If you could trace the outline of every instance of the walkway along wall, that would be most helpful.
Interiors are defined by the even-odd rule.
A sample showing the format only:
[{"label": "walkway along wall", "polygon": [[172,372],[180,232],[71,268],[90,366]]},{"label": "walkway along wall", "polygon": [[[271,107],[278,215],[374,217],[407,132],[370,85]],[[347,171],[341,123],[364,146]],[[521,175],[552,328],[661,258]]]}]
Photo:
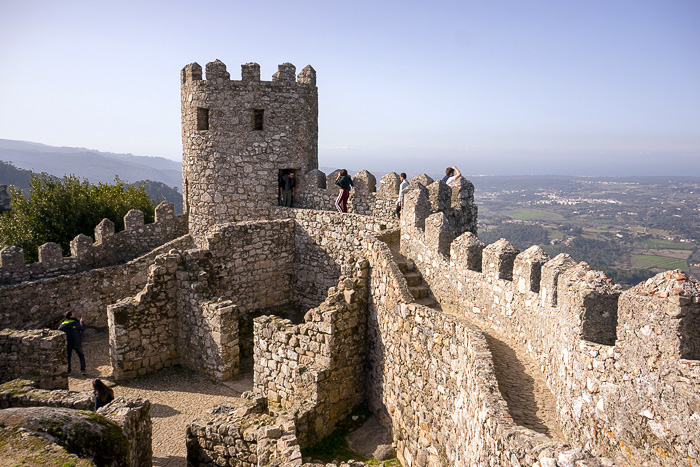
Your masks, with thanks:
[{"label": "walkway along wall", "polygon": [[534,465],[539,460],[565,460],[591,458],[587,453],[554,442],[547,436],[514,424],[499,391],[488,346],[481,331],[455,317],[414,303],[406,282],[393,259],[387,244],[397,241],[399,232],[395,231],[376,238],[363,239],[363,248],[371,267],[368,315],[368,398],[372,409],[383,424],[388,424],[392,430],[399,458],[404,466]]},{"label": "walkway along wall", "polygon": [[[481,326],[491,328],[524,348],[538,361],[556,400],[560,424],[568,440],[597,454],[614,457],[633,464],[647,461],[651,465],[685,464],[696,465],[700,443],[700,372],[699,352],[700,284],[679,271],[669,271],[623,293],[603,273],[591,270],[585,263],[577,264],[565,254],[550,260],[537,246],[520,253],[504,239],[486,247],[468,232],[451,242],[449,232],[445,232],[443,214],[424,209],[427,190],[416,189],[407,194],[410,214],[403,216],[401,223],[401,252],[415,262],[443,307]],[[480,268],[476,260],[480,255],[482,260]]]}]

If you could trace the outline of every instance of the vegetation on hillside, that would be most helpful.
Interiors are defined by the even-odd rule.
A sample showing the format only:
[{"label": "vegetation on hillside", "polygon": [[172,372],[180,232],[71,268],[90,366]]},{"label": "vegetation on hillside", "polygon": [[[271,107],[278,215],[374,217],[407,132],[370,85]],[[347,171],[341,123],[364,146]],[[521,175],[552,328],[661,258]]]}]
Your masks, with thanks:
[{"label": "vegetation on hillside", "polygon": [[22,169],[15,167],[13,163],[0,160],[0,184],[5,185],[12,185],[21,189],[28,189],[32,172],[27,170]]},{"label": "vegetation on hillside", "polygon": [[38,260],[37,248],[47,242],[54,242],[60,245],[65,256],[70,254],[70,241],[79,234],[93,236],[95,227],[102,219],[107,218],[114,222],[117,230],[123,230],[123,217],[131,209],[138,209],[144,212],[146,222],[153,222],[155,205],[142,186],[138,187],[126,184],[117,178],[113,184],[101,183],[94,185],[73,175],[60,178],[43,173],[31,175],[27,197],[23,195],[22,191],[16,188],[11,188],[11,210],[0,214],[0,247],[14,245],[23,248],[26,261],[30,262]]}]

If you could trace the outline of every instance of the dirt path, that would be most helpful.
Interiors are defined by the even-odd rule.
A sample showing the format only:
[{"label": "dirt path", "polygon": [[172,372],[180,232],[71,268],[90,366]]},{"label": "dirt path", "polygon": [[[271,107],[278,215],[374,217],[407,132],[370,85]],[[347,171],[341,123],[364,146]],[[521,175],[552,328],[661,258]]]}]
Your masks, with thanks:
[{"label": "dirt path", "polygon": [[[92,381],[96,378],[104,379],[115,390],[115,395],[130,398],[140,397],[148,399],[152,405],[151,415],[153,424],[153,466],[173,467],[186,465],[186,451],[185,442],[186,426],[204,411],[225,403],[234,406],[241,401],[238,396],[243,392],[252,389],[252,373],[225,383],[217,383],[198,373],[181,367],[168,368],[151,374],[121,383],[115,384],[110,380],[112,372],[108,354],[108,332],[87,329],[84,344],[88,375],[84,377],[73,374],[69,379],[69,389],[75,391],[91,391]],[[77,357],[75,356],[74,366],[77,366]]]}]

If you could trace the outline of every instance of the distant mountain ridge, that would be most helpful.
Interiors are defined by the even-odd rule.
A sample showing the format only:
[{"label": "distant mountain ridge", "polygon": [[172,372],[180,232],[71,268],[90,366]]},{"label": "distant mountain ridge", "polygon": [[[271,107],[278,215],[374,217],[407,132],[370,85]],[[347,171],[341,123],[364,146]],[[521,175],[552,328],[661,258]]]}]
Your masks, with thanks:
[{"label": "distant mountain ridge", "polygon": [[58,176],[71,174],[88,179],[91,183],[104,182],[113,182],[117,175],[121,180],[131,183],[142,180],[159,181],[181,192],[182,176],[180,162],[158,157],[137,156],[130,154],[118,154],[82,148],[58,147],[32,142],[0,139],[0,160],[12,162],[16,168],[32,170],[36,172],[45,172]]}]

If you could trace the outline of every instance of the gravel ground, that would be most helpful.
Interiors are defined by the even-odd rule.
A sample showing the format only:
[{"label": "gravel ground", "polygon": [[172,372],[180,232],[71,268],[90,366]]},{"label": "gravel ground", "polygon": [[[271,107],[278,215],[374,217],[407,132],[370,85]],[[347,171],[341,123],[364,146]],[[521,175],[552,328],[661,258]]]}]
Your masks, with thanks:
[{"label": "gravel ground", "polygon": [[[151,415],[153,424],[153,466],[186,466],[186,453],[185,440],[186,426],[203,412],[221,404],[236,405],[242,392],[252,389],[252,372],[226,383],[217,383],[198,373],[181,367],[168,368],[131,380],[116,384],[111,380],[112,370],[109,360],[108,349],[108,333],[103,330],[87,329],[83,345],[87,366],[87,377],[74,374],[69,379],[69,389],[75,391],[91,391],[92,381],[96,378],[101,378],[114,389],[115,395],[130,398],[142,397],[148,399],[152,405]],[[73,368],[79,368],[76,355]]]}]

